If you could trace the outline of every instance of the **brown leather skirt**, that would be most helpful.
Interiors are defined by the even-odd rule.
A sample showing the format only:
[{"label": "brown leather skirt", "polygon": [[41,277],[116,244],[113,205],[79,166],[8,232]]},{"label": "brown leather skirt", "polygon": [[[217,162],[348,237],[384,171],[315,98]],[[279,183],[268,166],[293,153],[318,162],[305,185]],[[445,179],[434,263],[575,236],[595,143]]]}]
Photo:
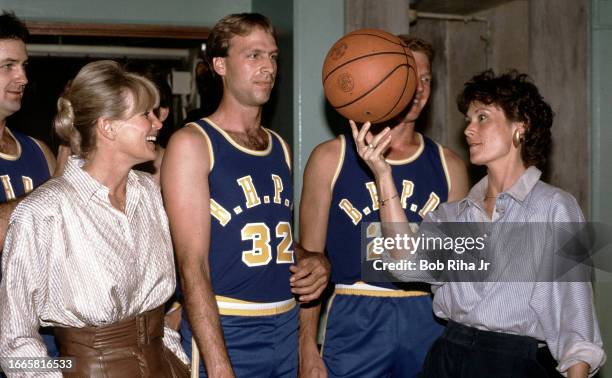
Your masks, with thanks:
[{"label": "brown leather skirt", "polygon": [[162,340],[164,332],[164,317],[163,306],[139,315],[135,318],[123,321],[103,327],[69,328],[55,327],[55,335],[59,344],[61,357],[74,357],[74,370],[64,372],[65,377],[119,378],[158,377],[178,378],[189,377],[188,367],[169,350],[164,346]]}]

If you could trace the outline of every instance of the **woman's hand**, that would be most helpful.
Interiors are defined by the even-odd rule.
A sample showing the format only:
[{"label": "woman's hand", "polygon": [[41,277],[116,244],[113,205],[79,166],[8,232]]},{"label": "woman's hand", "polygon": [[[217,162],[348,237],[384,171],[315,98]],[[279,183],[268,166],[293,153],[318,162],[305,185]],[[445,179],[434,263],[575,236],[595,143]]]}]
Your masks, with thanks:
[{"label": "woman's hand", "polygon": [[376,135],[368,133],[372,123],[366,122],[359,131],[355,122],[349,119],[349,122],[354,140],[357,148],[357,152],[360,157],[368,166],[376,177],[380,177],[391,172],[391,167],[385,159],[384,154],[390,145],[391,139],[390,128],[386,128]]},{"label": "woman's hand", "polygon": [[580,361],[575,364],[571,366],[570,367],[567,371],[567,377],[570,378],[584,378],[588,377],[589,370],[590,368],[589,366],[586,362]]}]

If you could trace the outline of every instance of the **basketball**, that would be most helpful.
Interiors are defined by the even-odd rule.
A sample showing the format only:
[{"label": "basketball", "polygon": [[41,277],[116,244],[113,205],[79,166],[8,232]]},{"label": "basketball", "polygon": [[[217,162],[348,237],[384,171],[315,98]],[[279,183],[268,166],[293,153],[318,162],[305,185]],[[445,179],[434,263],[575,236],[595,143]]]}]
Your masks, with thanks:
[{"label": "basketball", "polygon": [[322,78],[325,96],[333,108],[343,116],[354,121],[378,123],[389,120],[405,109],[413,97],[417,83],[416,65],[412,54],[399,37],[378,29],[361,29],[346,34],[332,46],[325,58],[322,71]]}]

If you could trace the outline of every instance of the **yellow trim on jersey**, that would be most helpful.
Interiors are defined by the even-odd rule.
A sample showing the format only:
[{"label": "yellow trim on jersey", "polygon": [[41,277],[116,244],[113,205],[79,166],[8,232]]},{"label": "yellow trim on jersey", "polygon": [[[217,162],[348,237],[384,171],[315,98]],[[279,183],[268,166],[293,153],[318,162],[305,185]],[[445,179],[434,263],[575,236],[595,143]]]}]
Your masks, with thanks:
[{"label": "yellow trim on jersey", "polygon": [[410,297],[430,295],[429,292],[417,290],[397,290],[370,285],[363,282],[357,282],[351,285],[343,284],[336,284],[334,292],[335,294],[348,295],[355,295],[377,297]]},{"label": "yellow trim on jersey", "polygon": [[251,302],[223,296],[217,296],[219,295],[215,296],[216,300],[219,301],[231,303],[250,304],[252,304],[256,302]]},{"label": "yellow trim on jersey", "polygon": [[438,147],[441,161],[445,175],[447,181],[448,191],[448,195],[450,195],[451,187],[451,182],[449,170],[446,161],[443,148],[441,145],[436,142],[436,143]]},{"label": "yellow trim on jersey", "polygon": [[336,182],[340,174],[343,164],[345,157],[346,146],[346,142],[343,134],[338,137],[340,138],[341,146],[340,156],[333,178],[330,187],[330,192],[333,193],[333,190]]},{"label": "yellow trim on jersey", "polygon": [[208,118],[203,119],[210,124],[214,128],[231,144],[236,148],[245,153],[257,156],[266,156],[271,152],[272,148],[273,139],[270,133],[267,129],[262,127],[268,137],[268,145],[266,149],[261,151],[255,150],[250,149],[243,146],[234,141],[229,134],[219,126],[217,125]]},{"label": "yellow trim on jersey", "polygon": [[[20,157],[22,153],[22,148],[19,142],[12,133],[9,128],[5,127],[5,131],[9,133],[7,134],[15,141],[17,149],[17,153],[14,155],[4,153],[0,152],[0,158],[4,159],[5,160],[14,161],[20,158]],[[41,151],[42,153],[42,148]]]},{"label": "yellow trim on jersey", "polygon": [[416,132],[417,135],[419,139],[419,147],[417,151],[411,156],[405,159],[401,160],[384,159],[391,165],[400,165],[409,163],[415,160],[420,156],[424,149],[425,144],[423,136],[420,133]]},{"label": "yellow trim on jersey", "polygon": [[296,305],[295,299],[292,298],[284,301],[263,303],[245,301],[223,296],[215,296],[220,315],[249,316],[266,316],[282,314],[289,311],[295,307]]},{"label": "yellow trim on jersey", "polygon": [[321,345],[320,352],[320,356],[323,357],[323,353],[325,345],[326,331],[327,327],[327,323],[329,320],[329,316],[333,302],[337,294],[333,293],[328,302],[326,311],[324,317],[325,315],[325,325],[323,329]]},{"label": "yellow trim on jersey", "polygon": [[215,160],[214,154],[211,141],[205,130],[200,126],[196,123],[192,122],[185,124],[185,126],[192,126],[196,128],[203,135],[207,142],[209,152],[209,156],[210,164],[209,173],[211,172],[214,166]]},{"label": "yellow trim on jersey", "polygon": [[199,378],[200,356],[200,352],[198,348],[194,337],[192,337],[191,340],[192,347],[191,358],[191,373],[190,377],[193,378]]},{"label": "yellow trim on jersey", "polygon": [[285,157],[286,162],[290,171],[292,170],[292,164],[289,151],[288,146],[282,137],[271,129],[263,128],[268,131],[274,135],[278,138],[281,144]]},{"label": "yellow trim on jersey", "polygon": [[169,314],[177,310],[182,308],[182,304],[178,301],[174,301],[169,309],[167,310],[166,314]]}]

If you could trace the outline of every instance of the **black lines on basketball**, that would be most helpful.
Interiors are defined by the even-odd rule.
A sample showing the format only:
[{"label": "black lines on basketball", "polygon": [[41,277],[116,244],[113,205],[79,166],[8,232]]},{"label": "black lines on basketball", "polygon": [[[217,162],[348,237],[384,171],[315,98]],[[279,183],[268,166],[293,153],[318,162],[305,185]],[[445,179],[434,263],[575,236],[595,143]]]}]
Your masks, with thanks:
[{"label": "black lines on basketball", "polygon": [[376,52],[371,54],[359,56],[352,59],[348,60],[341,65],[338,66],[333,69],[327,74],[323,80],[325,82],[329,76],[330,76],[338,70],[346,65],[359,60],[379,55],[383,55],[387,54],[392,55],[399,55],[403,57],[405,56],[405,53],[401,52]]},{"label": "black lines on basketball", "polygon": [[[397,98],[396,102],[388,113],[383,115],[380,119],[385,119],[389,114],[393,113],[396,109],[396,108],[401,101],[405,94],[408,87],[409,82],[408,80],[410,76],[410,70],[413,68],[407,64],[406,65],[408,68],[407,77],[405,82],[404,85],[401,96]],[[378,120],[373,120],[372,123],[381,122]],[[399,109],[400,113],[402,109]]]},{"label": "black lines on basketball", "polygon": [[375,90],[382,84],[400,68],[402,67],[406,67],[408,65],[403,64],[398,66],[390,72],[369,90],[361,95],[357,98],[353,100],[348,103],[341,105],[333,106],[337,109],[340,109],[353,104],[354,103],[362,99]]}]

